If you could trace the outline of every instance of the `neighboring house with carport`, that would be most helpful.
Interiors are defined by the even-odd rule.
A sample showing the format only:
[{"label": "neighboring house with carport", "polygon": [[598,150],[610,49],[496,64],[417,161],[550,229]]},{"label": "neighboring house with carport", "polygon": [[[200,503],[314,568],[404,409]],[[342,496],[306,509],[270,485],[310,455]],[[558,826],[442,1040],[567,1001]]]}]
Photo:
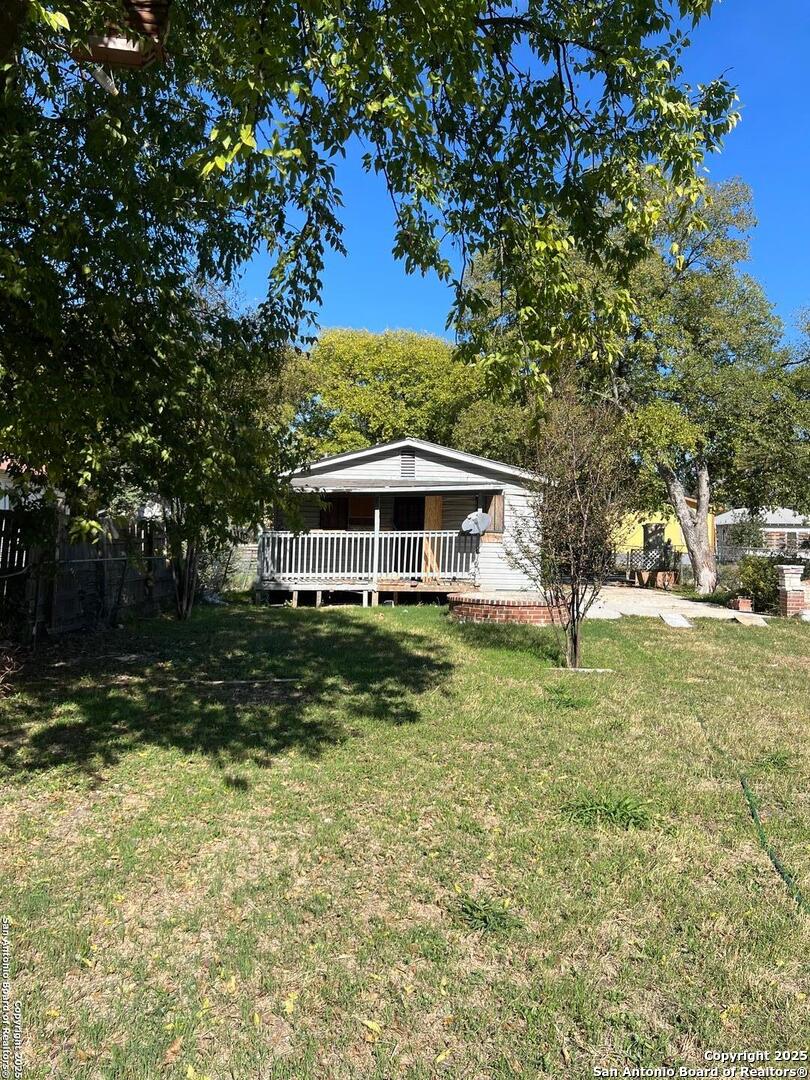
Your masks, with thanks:
[{"label": "neighboring house with carport", "polygon": [[[756,518],[756,523],[760,525],[763,540],[762,549],[775,552],[795,552],[810,549],[810,519],[789,508],[775,508],[760,513]],[[748,509],[737,508],[727,511],[716,518],[718,552],[722,552],[730,548],[735,548],[735,527],[752,521]]]},{"label": "neighboring house with carport", "polygon": [[[257,593],[302,592],[354,591],[362,593],[364,602],[377,603],[381,594],[456,592],[462,590],[508,591],[531,589],[533,584],[509,563],[507,549],[517,521],[527,513],[529,473],[510,465],[415,438],[403,438],[389,443],[327,457],[294,472],[290,487],[301,497],[298,514],[277,515],[272,528],[259,537]],[[470,517],[483,510],[490,522],[477,516],[478,524],[487,526],[481,534],[471,531]]]}]

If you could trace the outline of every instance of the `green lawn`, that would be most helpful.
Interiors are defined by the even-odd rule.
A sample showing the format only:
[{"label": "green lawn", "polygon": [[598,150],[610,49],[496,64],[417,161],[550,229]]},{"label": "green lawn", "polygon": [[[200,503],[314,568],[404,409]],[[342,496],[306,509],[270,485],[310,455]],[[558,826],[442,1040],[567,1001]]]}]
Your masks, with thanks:
[{"label": "green lawn", "polygon": [[[703,1064],[704,1050],[803,1048],[809,1028],[808,922],[795,890],[810,899],[810,626],[777,622],[762,630],[707,619],[686,633],[640,618],[588,625],[584,661],[616,674],[578,675],[556,671],[553,639],[533,629],[453,626],[441,608],[290,610],[237,605],[199,611],[189,624],[147,620],[103,637],[70,641],[70,654],[46,650],[17,696],[2,702],[1,911],[12,914],[12,997],[21,998],[29,1077],[154,1078],[589,1077],[594,1066]],[[757,832],[739,777],[746,777],[764,832]]]}]

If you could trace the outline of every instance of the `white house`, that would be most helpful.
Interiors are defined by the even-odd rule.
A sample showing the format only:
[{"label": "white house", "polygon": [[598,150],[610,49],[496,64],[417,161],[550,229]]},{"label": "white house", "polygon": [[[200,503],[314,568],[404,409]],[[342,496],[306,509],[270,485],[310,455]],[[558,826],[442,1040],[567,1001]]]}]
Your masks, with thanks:
[{"label": "white house", "polygon": [[[810,519],[789,508],[776,508],[761,513],[757,519],[761,524],[764,548],[777,552],[794,552],[810,546]],[[733,546],[733,527],[750,520],[749,510],[737,508],[716,516],[717,546],[720,551]]]},{"label": "white house", "polygon": [[[291,487],[302,495],[300,521],[279,519],[259,539],[257,591],[285,590],[289,592],[342,590],[359,591],[375,605],[381,593],[438,592],[480,589],[488,591],[531,589],[531,581],[510,565],[506,553],[513,527],[528,506],[527,472],[513,466],[418,439],[404,438],[386,444],[327,457],[294,472]],[[480,536],[462,531],[462,523],[479,508],[491,517],[491,525]]]}]

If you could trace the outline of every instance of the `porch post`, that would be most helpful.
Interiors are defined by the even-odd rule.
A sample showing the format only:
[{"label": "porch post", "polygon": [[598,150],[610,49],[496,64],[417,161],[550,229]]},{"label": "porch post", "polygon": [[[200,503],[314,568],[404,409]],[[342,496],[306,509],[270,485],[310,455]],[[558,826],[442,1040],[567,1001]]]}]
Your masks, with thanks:
[{"label": "porch post", "polygon": [[374,590],[377,590],[379,567],[380,525],[380,509],[381,499],[380,495],[375,495],[374,500],[374,528],[373,551],[372,576],[372,582]]}]

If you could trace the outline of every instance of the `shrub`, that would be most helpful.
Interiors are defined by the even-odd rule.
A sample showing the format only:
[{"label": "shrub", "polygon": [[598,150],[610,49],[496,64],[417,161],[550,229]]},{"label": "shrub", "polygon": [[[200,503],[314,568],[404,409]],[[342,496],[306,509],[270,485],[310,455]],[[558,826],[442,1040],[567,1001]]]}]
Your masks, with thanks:
[{"label": "shrub", "polygon": [[738,522],[730,526],[727,531],[727,542],[731,547],[751,548],[755,549],[764,547],[763,522],[761,518],[756,517],[752,520]]},{"label": "shrub", "polygon": [[[760,556],[746,555],[741,559],[739,567],[739,591],[742,595],[749,596],[753,602],[754,610],[762,612],[776,612],[778,602],[778,566],[794,562],[790,555],[781,554],[772,556]],[[804,564],[803,578],[810,578],[810,562]]]},{"label": "shrub", "polygon": [[718,566],[717,589],[726,591],[737,592],[740,588],[740,568],[738,564],[733,563],[731,564],[722,564]]},{"label": "shrub", "polygon": [[198,555],[198,566],[197,589],[201,594],[219,594],[227,590],[231,587],[237,568],[234,558],[234,546],[229,543],[204,545]]},{"label": "shrub", "polygon": [[756,611],[776,611],[778,595],[778,580],[777,563],[773,557],[745,555],[740,562],[739,573],[740,589],[741,593],[751,598]]}]

